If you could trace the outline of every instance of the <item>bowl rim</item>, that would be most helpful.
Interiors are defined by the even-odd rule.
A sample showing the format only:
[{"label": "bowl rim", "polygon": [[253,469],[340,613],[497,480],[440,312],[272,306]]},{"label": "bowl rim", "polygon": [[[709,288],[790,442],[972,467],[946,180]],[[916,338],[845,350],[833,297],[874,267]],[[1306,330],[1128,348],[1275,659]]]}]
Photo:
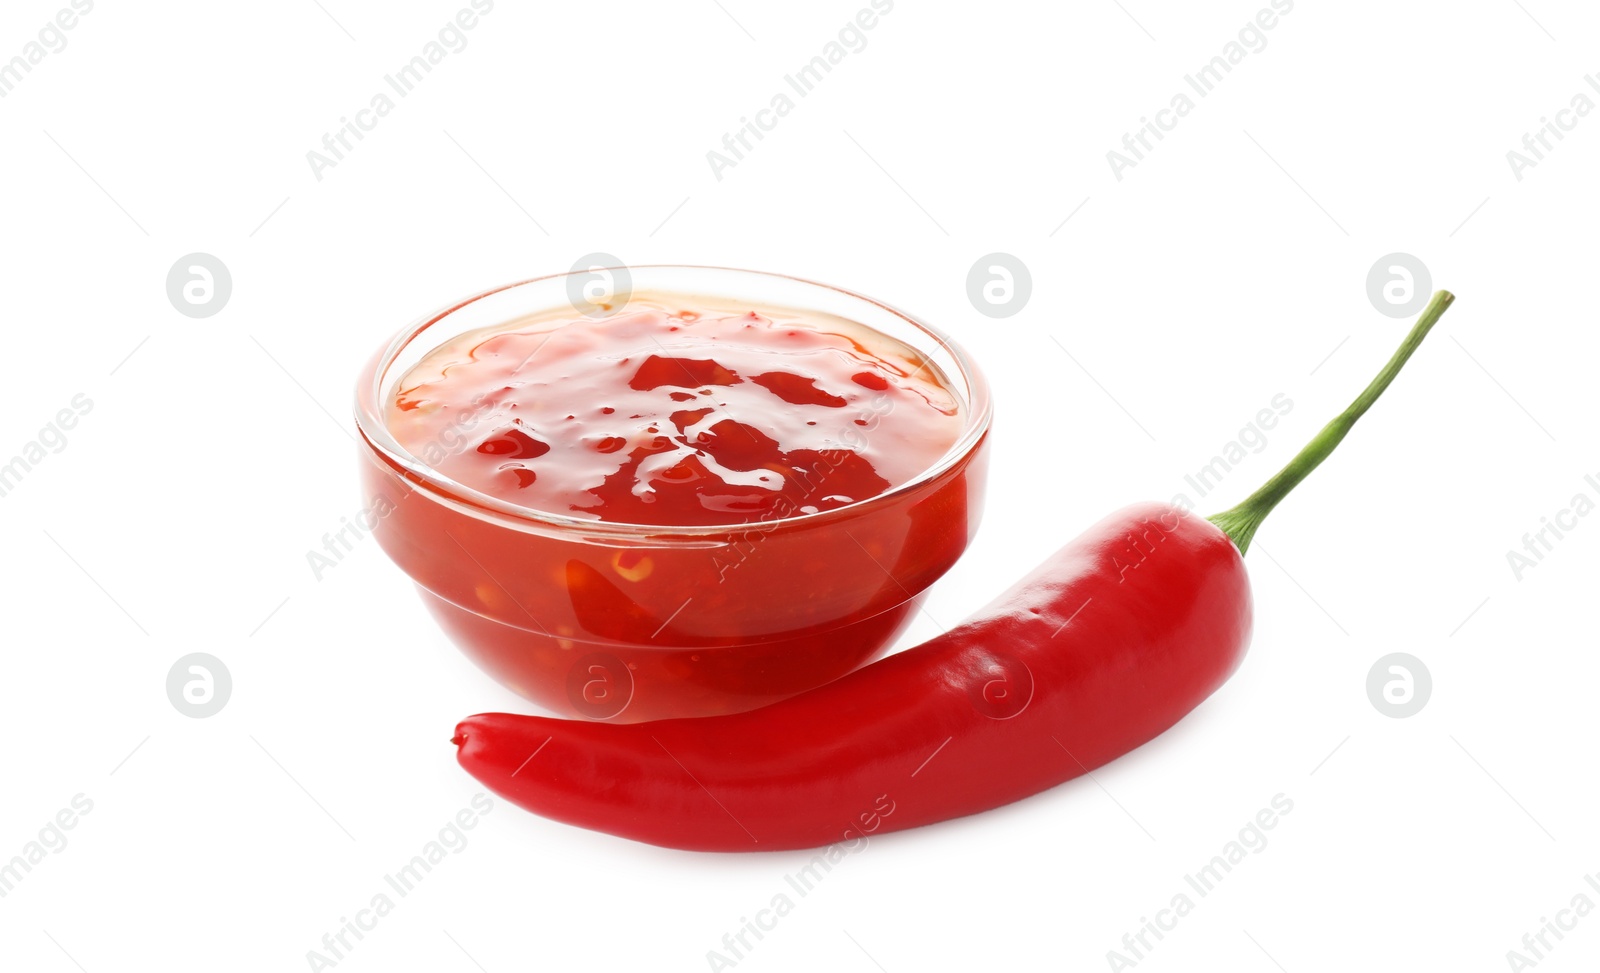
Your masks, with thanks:
[{"label": "bowl rim", "polygon": [[[753,529],[772,530],[801,524],[853,518],[878,506],[883,506],[941,476],[974,453],[991,426],[993,409],[987,380],[965,349],[941,330],[891,304],[848,289],[782,273],[712,265],[678,264],[637,264],[577,269],[538,276],[490,288],[444,306],[404,326],[368,361],[357,382],[353,415],[364,444],[403,476],[413,488],[423,487],[431,498],[479,519],[526,531],[554,530],[563,535],[579,535],[592,541],[672,538],[720,546],[716,539],[744,535]],[[701,271],[786,280],[832,292],[871,305],[906,322],[940,346],[954,361],[966,390],[952,389],[963,398],[967,418],[960,435],[933,464],[916,476],[877,495],[837,508],[768,519],[757,518],[710,525],[668,525],[599,521],[525,507],[497,498],[447,476],[406,450],[391,433],[384,418],[384,395],[390,369],[402,352],[436,323],[476,302],[515,288],[583,274],[611,271],[641,271]]]}]

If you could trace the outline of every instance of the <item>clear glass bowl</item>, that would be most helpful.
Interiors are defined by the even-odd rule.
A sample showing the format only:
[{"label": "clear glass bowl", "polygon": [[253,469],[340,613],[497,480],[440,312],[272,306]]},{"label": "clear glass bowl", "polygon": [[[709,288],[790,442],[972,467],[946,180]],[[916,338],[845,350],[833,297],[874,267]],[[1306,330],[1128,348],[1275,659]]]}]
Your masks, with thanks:
[{"label": "clear glass bowl", "polygon": [[[955,562],[976,532],[982,504],[991,403],[984,379],[963,350],[930,326],[879,301],[828,286],[776,274],[695,266],[642,266],[548,276],[486,291],[408,325],[369,362],[358,383],[355,417],[364,442],[361,477],[379,544],[414,581],[432,614],[465,654],[504,685],[558,715],[622,722],[734,712],[758,707],[831,681],[883,652],[909,623],[925,590]],[[670,527],[599,522],[520,507],[452,481],[398,444],[383,420],[394,385],[424,354],[462,333],[562,307],[590,310],[584,288],[597,279],[615,281],[627,275],[634,290],[705,296],[837,314],[908,344],[939,367],[962,402],[965,422],[958,440],[921,475],[869,500],[817,513],[733,525]]]}]

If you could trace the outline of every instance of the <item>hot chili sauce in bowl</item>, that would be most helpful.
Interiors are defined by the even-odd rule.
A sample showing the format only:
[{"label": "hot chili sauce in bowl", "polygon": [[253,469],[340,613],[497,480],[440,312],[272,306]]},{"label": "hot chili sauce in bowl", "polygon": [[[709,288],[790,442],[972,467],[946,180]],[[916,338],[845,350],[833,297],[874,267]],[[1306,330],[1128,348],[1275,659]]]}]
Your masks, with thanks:
[{"label": "hot chili sauce in bowl", "polygon": [[981,378],[961,350],[920,322],[864,297],[787,277],[710,268],[633,268],[633,291],[604,307],[561,300],[564,274],[485,293],[410,327],[371,363],[358,391],[358,421],[365,439],[364,483],[380,516],[373,531],[386,551],[415,581],[435,618],[470,657],[507,686],[560,715],[626,721],[732,712],[759,706],[830,681],[880,653],[908,623],[924,589],[953,564],[977,529],[990,403]]}]

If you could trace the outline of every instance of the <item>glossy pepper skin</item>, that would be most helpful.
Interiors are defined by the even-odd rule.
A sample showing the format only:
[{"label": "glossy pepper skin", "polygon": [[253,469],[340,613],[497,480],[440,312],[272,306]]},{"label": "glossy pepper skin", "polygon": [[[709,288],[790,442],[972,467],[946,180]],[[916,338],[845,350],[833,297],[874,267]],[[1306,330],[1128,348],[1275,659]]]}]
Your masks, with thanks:
[{"label": "glossy pepper skin", "polygon": [[1132,505],[1101,520],[956,629],[811,691],[755,711],[726,716],[624,724],[586,723],[501,713],[472,716],[457,726],[458,760],[472,775],[510,802],[549,818],[661,846],[702,851],[746,851],[809,848],[958,817],[1010,803],[1079,776],[1153,739],[1207,698],[1238,667],[1249,642],[1253,604],[1243,558],[1230,537],[1212,523],[1168,504]]},{"label": "glossy pepper skin", "polygon": [[1396,351],[1365,389],[1284,467],[1244,501],[1204,520],[1163,504],[1135,505],[1102,520],[957,629],[800,696],[741,715],[625,725],[589,724],[498,714],[471,717],[457,728],[458,759],[469,772],[511,802],[552,818],[660,845],[694,850],[750,850],[812,847],[961,816],[1009,803],[1077,776],[1148,741],[1178,721],[1226,680],[1242,659],[1251,631],[1251,596],[1242,557],[1264,518],[1331,453],[1385,391],[1455,298],[1444,290],[1436,292]]}]

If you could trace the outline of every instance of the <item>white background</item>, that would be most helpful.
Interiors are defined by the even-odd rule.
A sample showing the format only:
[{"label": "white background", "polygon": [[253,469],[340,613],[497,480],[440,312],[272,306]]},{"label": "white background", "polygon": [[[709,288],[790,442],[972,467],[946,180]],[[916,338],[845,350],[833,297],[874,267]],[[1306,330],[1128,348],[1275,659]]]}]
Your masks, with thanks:
[{"label": "white background", "polygon": [[[990,500],[981,536],[928,602],[951,624],[1103,514],[1135,499],[1168,499],[1280,391],[1294,410],[1199,509],[1227,507],[1262,481],[1367,382],[1407,328],[1368,302],[1365,275],[1384,253],[1414,253],[1459,300],[1389,394],[1330,461],[1269,519],[1248,559],[1259,605],[1254,643],[1241,672],[1174,731],[1094,774],[1001,811],[875,840],[840,865],[737,965],[743,970],[1095,969],[1278,793],[1295,803],[1269,838],[1138,964],[1140,970],[1505,970],[1508,953],[1600,872],[1594,780],[1597,516],[1586,518],[1518,581],[1505,555],[1582,492],[1596,498],[1594,236],[1600,117],[1588,116],[1518,181],[1505,156],[1599,72],[1600,11],[1572,1],[1300,2],[1143,162],[1116,180],[1105,157],[1267,3],[899,3],[745,160],[715,179],[705,155],[837,35],[865,0],[774,6],[743,0],[577,4],[498,2],[467,40],[320,182],[305,158],[466,2],[100,3],[0,103],[0,265],[5,297],[0,463],[22,450],[80,392],[94,408],[0,503],[4,635],[0,674],[0,861],[18,853],[77,793],[94,801],[68,838],[0,901],[0,965],[14,970],[293,970],[481,789],[455,765],[448,736],[463,715],[526,706],[477,671],[438,633],[401,574],[369,540],[317,582],[305,554],[361,508],[348,405],[358,367],[393,331],[437,305],[497,283],[568,269],[583,254],[776,270],[857,289],[928,318],[970,347],[998,390]],[[810,856],[680,854],[554,824],[501,803],[339,966],[340,970],[697,970]],[[1033,298],[1020,315],[993,321],[967,302],[967,270],[991,251],[1014,253],[1032,269]],[[172,263],[200,250],[232,269],[232,300],[211,319],[179,316],[163,290]],[[177,713],[163,685],[174,660],[200,650],[225,660],[233,699],[209,720]],[[1395,650],[1423,659],[1435,686],[1421,714],[1392,720],[1367,700],[1367,670]],[[15,0],[0,10],[0,61],[20,53],[65,1]],[[1600,913],[1580,919],[1538,969],[1590,970],[1600,958]]]}]

